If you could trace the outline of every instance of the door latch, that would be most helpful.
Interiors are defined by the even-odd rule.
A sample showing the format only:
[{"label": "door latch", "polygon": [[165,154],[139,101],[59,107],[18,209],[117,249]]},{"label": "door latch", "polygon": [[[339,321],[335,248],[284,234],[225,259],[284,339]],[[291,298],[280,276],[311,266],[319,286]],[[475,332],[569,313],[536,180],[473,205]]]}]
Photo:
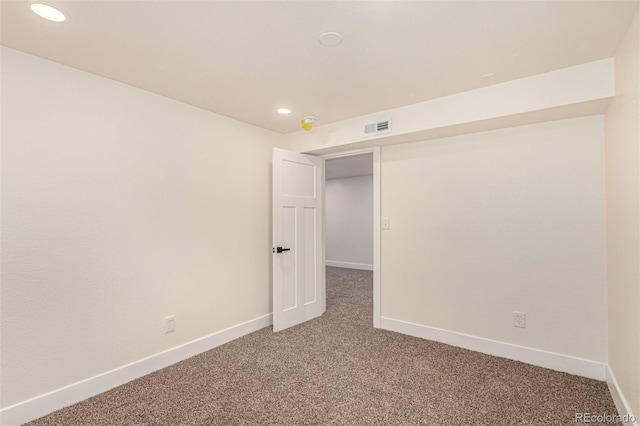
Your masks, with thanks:
[{"label": "door latch", "polygon": [[275,253],[281,253],[286,251],[290,251],[290,248],[277,247],[273,249],[274,254]]}]

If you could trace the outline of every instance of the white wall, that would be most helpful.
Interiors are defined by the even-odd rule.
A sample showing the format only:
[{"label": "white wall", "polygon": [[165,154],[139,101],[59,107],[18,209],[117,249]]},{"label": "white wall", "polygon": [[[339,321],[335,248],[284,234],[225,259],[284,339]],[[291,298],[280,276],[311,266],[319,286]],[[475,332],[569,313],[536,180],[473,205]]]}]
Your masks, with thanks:
[{"label": "white wall", "polygon": [[616,97],[606,113],[606,182],[608,286],[609,357],[610,368],[616,379],[622,393],[634,415],[640,418],[640,26],[639,19],[637,15],[623,43],[620,47],[615,59]]},{"label": "white wall", "polygon": [[373,269],[373,175],[331,179],[327,180],[325,184],[325,219],[326,261],[329,266],[347,267],[371,270]]},{"label": "white wall", "polygon": [[[382,313],[383,317],[560,354],[601,362],[607,359],[606,293],[605,282],[604,149],[603,116],[593,116],[382,148],[382,216],[391,218],[391,230],[382,232]],[[527,329],[513,327],[513,311],[524,311],[527,316]]]},{"label": "white wall", "polygon": [[[271,312],[271,166],[271,149],[278,135],[144,91],[19,52],[2,47],[2,259],[1,328],[2,404],[3,408]],[[176,332],[163,334],[164,316],[176,315]]]}]

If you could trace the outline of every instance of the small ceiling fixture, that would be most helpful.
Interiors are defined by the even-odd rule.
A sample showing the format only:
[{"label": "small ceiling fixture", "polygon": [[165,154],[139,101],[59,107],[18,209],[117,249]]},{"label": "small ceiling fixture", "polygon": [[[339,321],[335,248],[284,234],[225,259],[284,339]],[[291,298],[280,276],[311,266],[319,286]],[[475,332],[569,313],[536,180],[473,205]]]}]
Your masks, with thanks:
[{"label": "small ceiling fixture", "polygon": [[278,111],[277,112],[284,115],[290,114],[292,111],[288,108],[280,108],[276,110]]},{"label": "small ceiling fixture", "polygon": [[45,19],[55,22],[64,22],[67,18],[65,14],[59,10],[49,5],[41,3],[34,3],[30,5],[33,12]]},{"label": "small ceiling fixture", "polygon": [[312,129],[313,124],[316,120],[316,116],[305,116],[301,121],[301,127],[306,131],[308,131]]},{"label": "small ceiling fixture", "polygon": [[342,35],[336,32],[325,32],[320,36],[319,41],[323,46],[331,47],[339,45],[342,41]]}]

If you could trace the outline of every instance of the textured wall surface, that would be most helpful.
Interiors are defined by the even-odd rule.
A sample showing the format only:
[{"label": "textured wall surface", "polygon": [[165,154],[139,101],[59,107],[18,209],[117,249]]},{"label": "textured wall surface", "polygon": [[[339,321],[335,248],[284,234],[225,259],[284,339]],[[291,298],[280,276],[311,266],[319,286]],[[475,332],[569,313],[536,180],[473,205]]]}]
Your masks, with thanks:
[{"label": "textured wall surface", "polygon": [[373,265],[373,175],[326,180],[325,188],[325,219],[326,257],[327,261],[354,263],[369,265]]},{"label": "textured wall surface", "polygon": [[[604,202],[604,132],[602,115],[500,130],[433,141],[382,148],[382,215],[391,218],[391,230],[382,232],[382,316],[513,344],[602,362],[606,361],[605,217]],[[513,311],[526,312],[527,328],[513,327]]]},{"label": "textured wall surface", "polygon": [[[9,49],[2,48],[2,277],[1,322],[2,404],[3,408],[271,312],[271,194],[271,148],[277,135],[157,95]],[[163,320],[165,316],[176,315],[176,332],[163,334]]]},{"label": "textured wall surface", "polygon": [[607,111],[605,124],[606,128],[607,251],[609,342],[609,359],[610,367],[623,393],[636,417],[640,416],[640,24],[637,15],[615,59],[616,73],[616,98]]}]

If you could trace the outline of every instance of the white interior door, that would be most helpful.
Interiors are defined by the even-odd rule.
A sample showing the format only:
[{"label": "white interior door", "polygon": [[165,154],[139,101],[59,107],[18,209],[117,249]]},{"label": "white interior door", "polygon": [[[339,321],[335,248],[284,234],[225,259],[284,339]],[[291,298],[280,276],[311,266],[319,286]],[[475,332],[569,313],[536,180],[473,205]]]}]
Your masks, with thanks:
[{"label": "white interior door", "polygon": [[273,331],[279,331],[319,316],[325,311],[325,285],[323,217],[324,159],[281,149],[273,148]]}]

